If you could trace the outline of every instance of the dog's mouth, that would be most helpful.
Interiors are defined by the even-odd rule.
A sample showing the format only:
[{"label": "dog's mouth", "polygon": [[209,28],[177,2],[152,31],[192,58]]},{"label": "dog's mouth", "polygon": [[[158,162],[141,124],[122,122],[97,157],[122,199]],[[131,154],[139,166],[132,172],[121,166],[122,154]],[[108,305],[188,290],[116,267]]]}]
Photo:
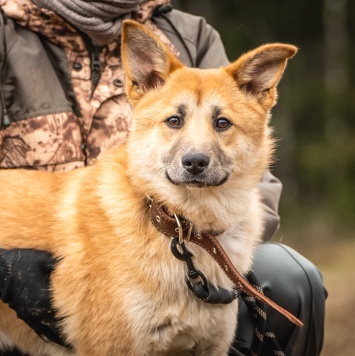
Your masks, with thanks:
[{"label": "dog's mouth", "polygon": [[189,176],[179,180],[172,179],[167,171],[165,171],[166,178],[167,178],[169,182],[175,185],[180,186],[189,186],[193,187],[202,188],[222,185],[227,181],[229,177],[229,173],[227,173],[220,179],[212,179],[204,178],[203,176],[199,177],[197,176],[193,176],[189,177]]}]

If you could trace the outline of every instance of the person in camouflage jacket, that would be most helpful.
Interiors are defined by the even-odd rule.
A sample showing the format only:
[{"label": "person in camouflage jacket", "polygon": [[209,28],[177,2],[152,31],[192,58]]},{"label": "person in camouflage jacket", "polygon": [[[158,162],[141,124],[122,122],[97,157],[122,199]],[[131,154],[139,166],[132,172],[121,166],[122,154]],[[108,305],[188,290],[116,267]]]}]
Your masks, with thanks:
[{"label": "person in camouflage jacket", "polygon": [[[49,171],[67,171],[93,164],[103,152],[125,142],[132,118],[132,112],[124,91],[125,77],[120,58],[120,24],[124,18],[131,18],[145,25],[157,35],[185,65],[201,68],[215,68],[225,65],[229,62],[219,35],[203,18],[172,9],[169,0],[110,0],[93,2],[82,0],[0,0],[1,11],[0,42],[0,169],[21,168]],[[257,252],[254,269],[260,280],[261,284],[275,301],[297,315],[306,324],[302,330],[295,329],[270,311],[270,323],[276,327],[275,333],[288,355],[319,355],[323,340],[324,305],[325,295],[320,273],[311,263],[286,246],[268,242],[260,246]],[[54,342],[63,343],[55,324],[55,312],[51,310],[49,293],[36,293],[48,289],[50,273],[56,264],[50,255],[42,251],[26,251],[20,255],[17,251],[0,250],[0,299],[4,300],[40,335]],[[279,227],[278,205],[282,184],[270,172],[266,172],[259,185],[265,206],[265,223],[264,240],[269,240]],[[253,323],[245,307],[241,305],[239,329],[231,354],[242,354],[249,348],[253,337]],[[20,291],[23,283],[31,283],[35,299],[43,303],[45,312],[38,316],[31,315],[32,305],[21,298]],[[92,27],[88,18],[77,17],[75,11],[78,2],[90,13],[92,6],[102,3],[103,9],[107,10],[100,23],[94,22],[96,11],[92,16]],[[22,271],[23,279],[11,278],[8,271]],[[107,32],[94,31],[96,25]],[[30,281],[26,275],[26,271],[32,271]],[[266,348],[261,354],[268,355]]]}]

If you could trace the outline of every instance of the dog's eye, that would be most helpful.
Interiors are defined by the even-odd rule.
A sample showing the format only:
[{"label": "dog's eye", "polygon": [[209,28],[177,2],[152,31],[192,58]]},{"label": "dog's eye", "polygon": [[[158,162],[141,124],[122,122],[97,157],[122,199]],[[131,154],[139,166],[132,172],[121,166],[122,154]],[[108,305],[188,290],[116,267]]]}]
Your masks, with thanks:
[{"label": "dog's eye", "polygon": [[177,116],[172,116],[167,119],[166,118],[166,123],[172,128],[181,128],[183,123],[181,118]]},{"label": "dog's eye", "polygon": [[216,120],[214,125],[216,130],[219,131],[227,130],[231,125],[231,123],[227,118],[221,117],[223,118],[219,118]]}]

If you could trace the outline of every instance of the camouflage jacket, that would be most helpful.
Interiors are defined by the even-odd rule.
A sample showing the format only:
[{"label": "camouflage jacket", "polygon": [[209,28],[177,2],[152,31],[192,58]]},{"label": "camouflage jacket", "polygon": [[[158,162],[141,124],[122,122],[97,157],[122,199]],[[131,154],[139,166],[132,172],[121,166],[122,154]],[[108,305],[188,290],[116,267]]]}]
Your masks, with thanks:
[{"label": "camouflage jacket", "polygon": [[[119,38],[107,46],[101,48],[92,46],[86,37],[53,12],[36,6],[29,0],[0,0],[5,22],[0,30],[1,62],[1,91],[0,168],[10,168],[21,167],[52,171],[73,169],[93,163],[102,152],[116,145],[124,143],[131,120],[131,108],[124,93],[125,77],[121,64]],[[133,18],[151,29],[187,65],[205,67],[216,67],[229,63],[217,32],[207,25],[203,19],[174,10],[164,15],[153,14],[157,7],[167,5],[169,0],[147,0],[142,4],[139,12],[132,14]]]}]

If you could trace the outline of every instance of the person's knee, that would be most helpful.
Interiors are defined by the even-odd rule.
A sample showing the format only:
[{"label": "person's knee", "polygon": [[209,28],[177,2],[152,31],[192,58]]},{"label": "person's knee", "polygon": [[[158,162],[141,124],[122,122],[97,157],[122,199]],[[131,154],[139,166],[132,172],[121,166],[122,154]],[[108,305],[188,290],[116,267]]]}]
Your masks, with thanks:
[{"label": "person's knee", "polygon": [[[274,310],[270,310],[268,314],[268,325],[274,331],[283,349],[303,350],[303,355],[318,354],[323,342],[324,318],[326,293],[321,274],[316,266],[291,248],[281,244],[273,243],[266,243],[259,246],[257,250],[253,269],[264,291],[267,296],[297,317],[304,323],[304,327],[300,329],[296,327]],[[289,354],[301,354],[294,351]]]},{"label": "person's knee", "polygon": [[264,243],[259,246],[256,252],[253,269],[260,282],[265,294],[278,303],[285,304],[292,309],[291,312],[298,313],[300,300],[306,301],[313,299],[315,293],[324,293],[323,283],[321,274],[315,265],[288,246],[276,243]]},{"label": "person's knee", "polygon": [[[268,297],[303,321],[305,326],[301,329],[292,324],[289,320],[271,308],[267,311],[267,328],[275,334],[278,341],[283,349],[287,349],[289,355],[318,355],[321,347],[323,335],[325,292],[321,275],[316,266],[292,249],[281,244],[275,243],[264,243],[258,247],[255,256],[253,270],[264,292]],[[253,322],[244,303],[240,301],[239,329],[234,345],[239,350],[247,350],[251,343],[253,336]],[[269,355],[269,350],[263,345],[263,355]]]}]

